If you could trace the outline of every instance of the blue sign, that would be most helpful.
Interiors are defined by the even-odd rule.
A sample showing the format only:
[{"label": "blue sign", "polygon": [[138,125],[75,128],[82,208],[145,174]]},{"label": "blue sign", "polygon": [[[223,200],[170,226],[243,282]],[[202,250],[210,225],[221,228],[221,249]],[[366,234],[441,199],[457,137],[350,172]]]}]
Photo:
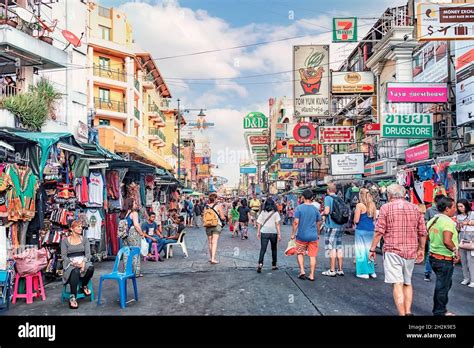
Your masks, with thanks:
[{"label": "blue sign", "polygon": [[281,163],[281,164],[280,168],[283,169],[293,169],[293,163]]},{"label": "blue sign", "polygon": [[256,174],[257,172],[257,168],[255,167],[240,167],[240,173],[243,174]]}]

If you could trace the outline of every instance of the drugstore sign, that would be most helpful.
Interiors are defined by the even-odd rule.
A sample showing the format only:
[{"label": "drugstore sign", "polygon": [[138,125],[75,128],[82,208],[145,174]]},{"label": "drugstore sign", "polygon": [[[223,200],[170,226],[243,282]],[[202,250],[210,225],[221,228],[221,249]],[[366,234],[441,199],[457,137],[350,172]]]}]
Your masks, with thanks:
[{"label": "drugstore sign", "polygon": [[428,139],[433,137],[433,114],[427,114],[416,113],[412,114],[382,114],[382,137],[387,138],[409,138]]}]

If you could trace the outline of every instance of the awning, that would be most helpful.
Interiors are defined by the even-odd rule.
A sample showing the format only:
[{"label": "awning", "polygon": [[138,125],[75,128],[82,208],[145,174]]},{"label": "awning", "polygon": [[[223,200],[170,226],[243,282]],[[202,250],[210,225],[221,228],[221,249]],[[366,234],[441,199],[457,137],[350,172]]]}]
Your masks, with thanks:
[{"label": "awning", "polygon": [[468,161],[470,162],[458,163],[460,164],[451,165],[448,169],[449,172],[451,173],[466,172],[470,171],[474,171],[474,161]]},{"label": "awning", "polygon": [[163,168],[167,170],[171,170],[172,166],[158,154],[149,148],[143,146],[139,146],[135,147],[125,144],[115,144],[115,152],[120,152],[129,153],[140,157],[158,167]]},{"label": "awning", "polygon": [[36,141],[23,138],[6,129],[2,129],[1,131],[0,129],[0,139],[13,146],[14,147],[27,145],[28,146],[34,146],[38,143]]},{"label": "awning", "polygon": [[84,150],[84,155],[91,158],[98,159],[109,159],[121,161],[123,158],[98,144],[84,143],[80,143]]},{"label": "awning", "polygon": [[109,163],[109,168],[113,169],[126,168],[131,172],[136,172],[140,173],[153,174],[155,173],[155,167],[146,164],[138,161],[133,160],[129,161],[125,160],[121,159],[123,160],[113,160],[113,161]]},{"label": "awning", "polygon": [[36,175],[37,173],[42,181],[43,177],[43,171],[49,156],[50,147],[54,144],[58,144],[58,147],[71,152],[82,155],[84,154],[84,150],[75,139],[73,135],[69,133],[58,133],[36,132],[14,132],[12,133],[27,140],[34,141],[38,143],[41,149],[40,154],[36,152],[31,152],[32,169],[33,169]]}]

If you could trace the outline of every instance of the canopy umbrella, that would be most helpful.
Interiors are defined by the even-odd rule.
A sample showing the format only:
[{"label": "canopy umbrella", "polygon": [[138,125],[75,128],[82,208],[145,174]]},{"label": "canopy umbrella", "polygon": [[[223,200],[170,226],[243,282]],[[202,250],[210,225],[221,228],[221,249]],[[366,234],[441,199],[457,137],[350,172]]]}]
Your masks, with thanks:
[{"label": "canopy umbrella", "polygon": [[202,196],[203,194],[204,193],[196,192],[191,192],[193,193],[189,194],[189,196]]}]

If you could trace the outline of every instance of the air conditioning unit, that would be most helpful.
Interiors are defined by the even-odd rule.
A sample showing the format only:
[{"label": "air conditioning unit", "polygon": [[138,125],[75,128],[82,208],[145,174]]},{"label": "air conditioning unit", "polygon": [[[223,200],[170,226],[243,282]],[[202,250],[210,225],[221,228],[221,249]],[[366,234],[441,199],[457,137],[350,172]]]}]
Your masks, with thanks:
[{"label": "air conditioning unit", "polygon": [[464,142],[466,146],[474,146],[474,130],[470,130],[464,134]]}]

